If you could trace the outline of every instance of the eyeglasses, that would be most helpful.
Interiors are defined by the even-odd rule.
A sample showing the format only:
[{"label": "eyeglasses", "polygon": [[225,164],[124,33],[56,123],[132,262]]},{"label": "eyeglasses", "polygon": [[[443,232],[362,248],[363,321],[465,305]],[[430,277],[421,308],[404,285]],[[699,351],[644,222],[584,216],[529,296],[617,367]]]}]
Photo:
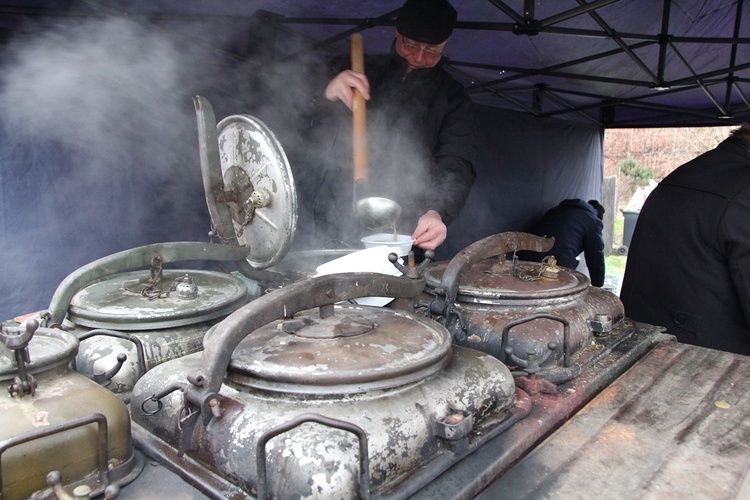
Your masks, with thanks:
[{"label": "eyeglasses", "polygon": [[442,54],[442,49],[437,49],[435,45],[422,44],[408,39],[401,34],[401,43],[404,50],[410,54],[422,52],[425,58],[439,58]]}]

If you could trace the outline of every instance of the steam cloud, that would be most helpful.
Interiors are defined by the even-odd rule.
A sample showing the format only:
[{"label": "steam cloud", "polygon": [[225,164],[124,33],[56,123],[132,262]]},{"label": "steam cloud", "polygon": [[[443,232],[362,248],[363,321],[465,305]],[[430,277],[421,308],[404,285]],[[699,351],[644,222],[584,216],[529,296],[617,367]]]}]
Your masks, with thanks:
[{"label": "steam cloud", "polygon": [[203,195],[192,93],[211,84],[195,61],[212,60],[198,47],[156,28],[120,18],[62,22],[53,26],[26,26],[27,33],[11,40],[5,49],[0,76],[0,116],[2,201],[0,205],[0,229],[3,235],[2,277],[1,320],[45,307],[62,278],[83,264],[123,249],[158,241],[206,239],[209,224]]},{"label": "steam cloud", "polygon": [[[186,23],[167,29],[153,24],[113,17],[109,18],[57,20],[54,25],[29,25],[6,45],[0,64],[0,167],[0,231],[4,258],[0,260],[0,320],[46,308],[54,291],[66,275],[81,266],[112,253],[148,243],[170,241],[206,241],[209,222],[201,178],[193,95],[204,95],[213,104],[217,120],[231,114],[250,114],[264,121],[278,137],[292,165],[300,199],[299,241],[304,241],[314,203],[327,203],[326,193],[319,193],[321,165],[332,160],[330,129],[315,121],[315,102],[322,100],[321,67],[331,54],[312,54],[308,60],[276,58],[272,65],[259,49],[244,59],[231,52],[232,34]],[[416,169],[394,169],[400,173],[394,181],[406,186],[424,181]],[[330,175],[351,179],[351,165],[347,162],[329,171]],[[391,144],[371,134],[368,138],[376,149],[387,150]],[[313,234],[306,247],[324,248],[328,244]],[[344,126],[333,140],[350,141],[350,131]],[[280,46],[295,52],[294,40],[286,38]],[[351,204],[340,208],[352,216]]]}]

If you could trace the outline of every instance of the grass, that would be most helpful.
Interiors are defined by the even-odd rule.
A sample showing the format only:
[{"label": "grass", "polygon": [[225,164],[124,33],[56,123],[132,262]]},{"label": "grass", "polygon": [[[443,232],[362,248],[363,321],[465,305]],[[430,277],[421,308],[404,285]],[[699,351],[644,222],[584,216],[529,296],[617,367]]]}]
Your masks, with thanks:
[{"label": "grass", "polygon": [[[619,293],[619,287],[621,286],[624,274],[627,258],[628,257],[614,253],[605,258],[605,276],[610,277],[614,277],[617,288],[617,293]],[[615,247],[622,245],[624,230],[624,216],[618,211],[614,217],[613,234],[613,239]],[[611,278],[605,281],[612,281]]]},{"label": "grass", "polygon": [[618,211],[617,215],[614,217],[613,232],[613,240],[617,246],[623,242],[624,227],[624,218],[620,212]]},{"label": "grass", "polygon": [[627,256],[615,255],[611,255],[605,258],[605,264],[606,274],[611,274],[619,277],[621,283],[624,272],[626,264]]}]

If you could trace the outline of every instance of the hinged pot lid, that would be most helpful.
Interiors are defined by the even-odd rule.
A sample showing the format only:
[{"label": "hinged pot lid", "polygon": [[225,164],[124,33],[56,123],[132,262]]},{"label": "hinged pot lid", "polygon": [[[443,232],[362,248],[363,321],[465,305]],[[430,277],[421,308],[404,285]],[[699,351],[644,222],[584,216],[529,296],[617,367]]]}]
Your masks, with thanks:
[{"label": "hinged pot lid", "polygon": [[322,319],[317,309],[305,311],[296,315],[293,319],[276,321],[257,330],[241,342],[231,358],[227,380],[243,386],[282,392],[316,394],[336,394],[365,392],[370,390],[391,388],[420,380],[442,369],[451,359],[451,338],[447,330],[436,322],[400,311],[377,308],[346,306],[336,306],[334,315]]},{"label": "hinged pot lid", "polygon": [[246,284],[234,275],[203,270],[171,270],[166,270],[155,285],[149,271],[136,271],[112,275],[94,282],[77,292],[71,301],[68,318],[76,324],[92,328],[109,328],[121,330],[150,330],[194,324],[227,315],[248,301],[249,297]]},{"label": "hinged pot lid", "polygon": [[[239,243],[250,247],[251,251],[248,260],[254,267],[265,268],[279,262],[287,253],[296,232],[297,210],[296,192],[291,169],[283,149],[272,132],[261,122],[252,116],[239,115],[226,117],[217,125],[221,166],[226,191],[237,194],[239,198],[232,206],[232,216]],[[254,205],[253,214],[247,209],[248,204]]]},{"label": "hinged pot lid", "polygon": [[[586,276],[576,271],[557,266],[555,272],[549,273],[541,269],[542,263],[510,260],[501,261],[497,258],[488,258],[475,263],[463,269],[460,276],[457,300],[471,302],[486,300],[507,300],[511,301],[538,300],[575,296],[587,290],[590,282]],[[442,262],[431,265],[426,274],[427,288],[439,287],[449,262]]]},{"label": "hinged pot lid", "polygon": [[297,195],[292,172],[285,152],[273,133],[263,122],[249,115],[235,115],[224,118],[217,125],[213,110],[208,100],[197,95],[194,99],[197,114],[202,173],[207,204],[212,220],[211,234],[223,243],[246,246],[250,250],[247,260],[253,267],[261,269],[269,267],[283,259],[292,243],[296,231],[297,213]]}]

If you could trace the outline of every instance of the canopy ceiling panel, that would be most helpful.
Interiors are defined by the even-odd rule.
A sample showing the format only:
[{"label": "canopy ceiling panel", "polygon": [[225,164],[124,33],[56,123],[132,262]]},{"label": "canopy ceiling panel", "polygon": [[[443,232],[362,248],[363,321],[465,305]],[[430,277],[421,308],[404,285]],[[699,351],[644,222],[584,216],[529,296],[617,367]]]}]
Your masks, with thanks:
[{"label": "canopy ceiling panel", "polygon": [[[443,58],[453,72],[466,86],[477,103],[536,115],[598,124],[603,127],[634,127],[700,125],[724,125],[749,119],[750,104],[750,1],[736,0],[453,0],[460,20]],[[220,2],[204,0],[119,1],[89,0],[80,3],[18,0],[0,2],[0,26],[6,38],[33,18],[117,15],[168,26],[199,24],[204,28],[203,42],[229,45],[236,56],[248,48],[262,15],[263,29],[276,33],[276,58],[347,53],[348,35],[359,30],[364,33],[366,52],[385,52],[392,41],[395,17],[403,0],[388,0],[311,2],[303,0],[227,0]]]}]

